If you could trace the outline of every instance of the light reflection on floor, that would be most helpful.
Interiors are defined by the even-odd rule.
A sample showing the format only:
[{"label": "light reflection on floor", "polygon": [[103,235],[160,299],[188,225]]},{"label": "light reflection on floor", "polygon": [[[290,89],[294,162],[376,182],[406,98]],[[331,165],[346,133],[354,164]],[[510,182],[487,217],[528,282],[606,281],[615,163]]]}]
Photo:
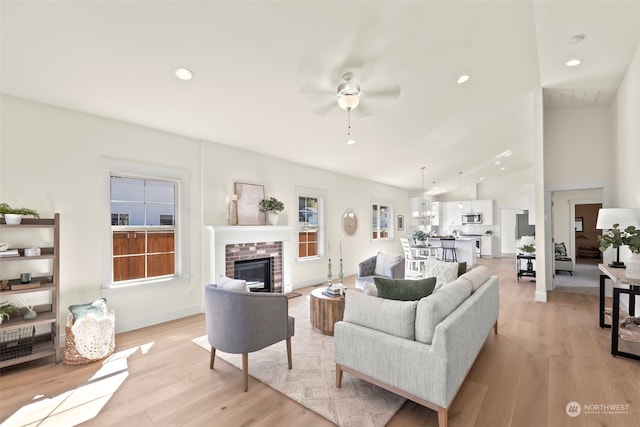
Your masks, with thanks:
[{"label": "light reflection on floor", "polygon": [[44,427],[74,426],[80,424],[96,417],[112,396],[119,388],[128,376],[128,368],[127,359],[139,349],[142,354],[146,354],[154,344],[148,343],[141,346],[115,353],[103,362],[101,368],[90,378],[86,384],[53,397],[47,397],[40,395],[36,395],[31,403],[22,407],[1,424],[0,427],[29,427],[33,426]]}]

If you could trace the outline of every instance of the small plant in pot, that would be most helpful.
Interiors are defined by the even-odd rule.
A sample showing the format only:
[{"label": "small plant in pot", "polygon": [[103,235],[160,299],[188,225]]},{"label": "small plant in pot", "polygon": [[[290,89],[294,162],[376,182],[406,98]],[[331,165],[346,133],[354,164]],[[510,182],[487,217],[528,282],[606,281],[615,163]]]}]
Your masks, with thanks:
[{"label": "small plant in pot", "polygon": [[1,324],[4,319],[9,320],[11,315],[13,314],[18,315],[19,311],[17,307],[13,304],[6,301],[1,303],[0,304],[0,322]]},{"label": "small plant in pot", "polygon": [[35,218],[40,218],[39,213],[35,210],[27,208],[12,208],[7,202],[2,202],[0,205],[0,213],[4,216],[6,224],[20,224],[22,216],[31,216]]},{"label": "small plant in pot", "polygon": [[612,228],[598,238],[600,244],[599,249],[602,253],[611,247],[617,250],[616,256],[616,260],[609,265],[613,267],[624,268],[624,262],[619,262],[619,248],[626,245],[632,253],[631,257],[627,262],[627,277],[635,279],[640,279],[640,230],[633,226],[629,226],[624,229],[620,229],[618,224],[614,224]]},{"label": "small plant in pot", "polygon": [[520,250],[525,253],[529,255],[531,255],[535,253],[535,245],[531,244],[526,244],[518,248]]},{"label": "small plant in pot", "polygon": [[417,245],[420,242],[425,242],[428,238],[428,237],[427,233],[421,230],[418,230],[414,232],[412,236],[413,238]]},{"label": "small plant in pot", "polygon": [[260,203],[260,210],[265,212],[267,215],[267,219],[270,225],[276,225],[278,218],[278,214],[284,210],[284,203],[272,196],[266,199],[263,199]]}]

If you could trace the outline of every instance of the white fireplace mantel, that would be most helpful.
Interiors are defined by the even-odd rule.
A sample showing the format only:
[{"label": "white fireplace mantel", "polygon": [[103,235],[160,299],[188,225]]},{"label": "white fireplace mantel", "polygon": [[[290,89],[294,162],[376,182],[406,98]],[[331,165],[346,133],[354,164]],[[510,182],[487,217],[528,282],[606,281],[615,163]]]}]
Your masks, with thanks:
[{"label": "white fireplace mantel", "polygon": [[236,244],[262,242],[282,242],[282,283],[284,292],[292,292],[291,274],[293,254],[292,251],[292,241],[293,227],[289,226],[205,226],[209,232],[210,244],[210,266],[209,283],[216,283],[217,277],[225,274],[225,249],[227,244]]}]

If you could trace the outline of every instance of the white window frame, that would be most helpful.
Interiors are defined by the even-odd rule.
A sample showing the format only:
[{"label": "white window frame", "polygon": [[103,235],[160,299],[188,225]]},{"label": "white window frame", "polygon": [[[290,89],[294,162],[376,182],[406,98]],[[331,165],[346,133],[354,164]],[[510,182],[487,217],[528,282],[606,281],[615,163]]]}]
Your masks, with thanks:
[{"label": "white window frame", "polygon": [[[102,198],[102,219],[101,223],[102,245],[102,262],[103,268],[102,287],[110,289],[125,287],[145,285],[151,285],[155,283],[183,284],[188,283],[190,275],[190,260],[188,240],[189,225],[188,196],[190,177],[190,172],[186,170],[117,160],[103,159],[101,163]],[[176,182],[175,207],[175,273],[170,277],[159,277],[113,282],[113,244],[111,220],[111,175],[121,175],[134,178],[168,180]]]},{"label": "white window frame", "polygon": [[[395,230],[394,217],[395,219],[394,213],[395,211],[393,203],[383,200],[376,199],[372,199],[369,219],[370,223],[370,238],[372,242],[387,241],[394,240],[394,228]],[[383,237],[373,238],[373,232],[376,231],[373,226],[373,222],[372,219],[375,206],[378,206],[378,236],[380,236],[381,229],[380,228],[380,220],[379,218],[380,206],[385,207],[389,209],[388,237],[381,238]]]},{"label": "white window frame", "polygon": [[[296,187],[295,192],[296,196],[295,200],[296,206],[296,242],[298,243],[296,246],[296,257],[297,261],[304,262],[312,260],[316,260],[324,258],[325,254],[326,231],[325,222],[325,208],[327,192],[322,190],[304,187]],[[297,208],[300,197],[309,197],[318,199],[318,234],[317,238],[318,250],[318,254],[315,256],[300,257],[299,246],[299,225],[298,208]]]}]

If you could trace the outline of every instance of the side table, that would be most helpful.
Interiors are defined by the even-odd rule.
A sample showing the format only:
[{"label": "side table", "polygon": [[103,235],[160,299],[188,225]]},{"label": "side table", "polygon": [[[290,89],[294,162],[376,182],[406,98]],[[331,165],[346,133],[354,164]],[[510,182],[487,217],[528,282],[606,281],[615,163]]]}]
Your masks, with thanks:
[{"label": "side table", "polygon": [[[640,355],[619,350],[620,330],[620,298],[621,294],[626,294],[629,298],[629,314],[635,317],[635,302],[636,296],[640,296],[640,280],[627,279],[624,269],[614,268],[608,266],[604,264],[598,264],[598,267],[603,274],[600,275],[600,282],[599,321],[600,327],[609,327],[612,329],[611,340],[611,354],[615,356],[621,356],[630,358],[640,360]],[[612,324],[607,326],[604,321],[605,279],[612,279],[613,285]]]},{"label": "side table", "polygon": [[314,330],[323,334],[333,336],[334,332],[334,324],[343,319],[345,303],[345,297],[341,296],[333,297],[325,295],[323,292],[325,288],[321,287],[313,290],[310,295],[310,321]]}]

